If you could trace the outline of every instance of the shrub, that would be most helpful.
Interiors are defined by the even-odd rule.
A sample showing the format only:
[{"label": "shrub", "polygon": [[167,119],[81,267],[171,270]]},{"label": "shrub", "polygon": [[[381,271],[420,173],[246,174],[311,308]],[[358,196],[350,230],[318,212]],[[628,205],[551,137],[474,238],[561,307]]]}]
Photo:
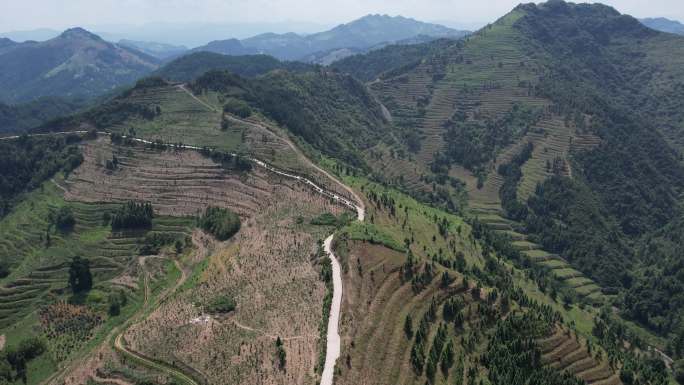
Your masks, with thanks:
[{"label": "shrub", "polygon": [[278,337],[277,336],[276,345],[276,353],[278,360],[279,367],[281,370],[285,368],[286,362],[286,352],[283,346],[282,340]]},{"label": "shrub", "polygon": [[67,231],[72,230],[75,225],[76,221],[74,217],[73,213],[70,207],[66,206],[62,206],[57,212],[54,219],[55,226],[62,231]]},{"label": "shrub", "polygon": [[0,217],[6,215],[16,203],[22,193],[33,190],[49,179],[58,172],[62,171],[67,174],[80,165],[83,159],[80,148],[75,145],[80,139],[77,135],[65,135],[58,137],[32,137],[24,136],[15,140],[5,140],[0,142]]},{"label": "shrub", "polygon": [[127,302],[127,298],[125,293],[123,290],[119,290],[118,293],[110,293],[108,297],[108,303],[109,305],[108,312],[110,316],[115,316],[119,315],[122,307],[126,306]]},{"label": "shrub", "polygon": [[684,360],[679,360],[674,363],[675,378],[680,384],[684,384]]},{"label": "shrub", "polygon": [[230,113],[240,117],[245,118],[250,117],[252,113],[251,109],[247,103],[241,100],[234,98],[228,98],[224,106],[224,112]]},{"label": "shrub", "polygon": [[111,219],[111,225],[113,230],[150,227],[152,225],[153,211],[152,205],[148,202],[144,203],[138,203],[131,201],[129,201],[117,210],[113,215]]},{"label": "shrub", "polygon": [[320,225],[341,227],[345,226],[351,222],[354,218],[353,214],[346,212],[337,217],[334,214],[326,212],[312,219],[311,222],[312,225]]},{"label": "shrub", "polygon": [[69,270],[69,285],[74,293],[86,292],[92,288],[92,275],[90,271],[89,260],[80,258],[79,256],[75,256],[72,260]]},{"label": "shrub", "polygon": [[1,262],[0,263],[0,279],[8,276],[10,272],[9,265],[8,267],[7,262],[3,261]]},{"label": "shrub", "polygon": [[179,240],[177,236],[173,234],[165,233],[153,233],[149,234],[146,234],[140,245],[138,250],[141,255],[154,255],[159,253],[162,247],[167,246],[173,244]]},{"label": "shrub", "polygon": [[213,235],[219,240],[224,241],[230,238],[240,230],[240,219],[238,215],[227,209],[215,207],[208,207],[203,215],[200,219],[200,227]]},{"label": "shrub", "polygon": [[214,314],[219,313],[224,314],[222,313],[227,313],[232,311],[236,309],[236,304],[234,300],[230,296],[226,295],[220,295],[209,302],[206,306],[206,312]]}]

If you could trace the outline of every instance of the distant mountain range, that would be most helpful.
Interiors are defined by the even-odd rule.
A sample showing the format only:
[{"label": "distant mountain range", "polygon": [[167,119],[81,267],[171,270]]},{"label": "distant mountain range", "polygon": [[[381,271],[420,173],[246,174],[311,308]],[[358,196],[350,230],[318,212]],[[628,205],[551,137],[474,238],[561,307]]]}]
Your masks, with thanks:
[{"label": "distant mountain range", "polygon": [[[196,48],[192,51],[206,51],[230,55],[261,54],[267,54],[283,60],[317,61],[316,58],[325,57],[327,53],[333,53],[335,60],[376,47],[380,48],[385,45],[419,37],[422,43],[427,39],[444,38],[459,38],[465,36],[468,32],[453,29],[439,25],[421,22],[400,16],[392,17],[385,15],[369,15],[349,23],[340,25],[330,30],[305,36],[293,33],[279,34],[267,33],[241,40],[233,39],[214,41],[204,46]],[[330,58],[321,62],[329,62]]]},{"label": "distant mountain range", "polygon": [[157,68],[160,62],[156,58],[131,48],[107,42],[95,35],[81,28],[74,28],[66,31],[57,37],[43,42],[31,42],[17,43],[5,38],[0,45],[0,101],[12,103],[22,102],[45,96],[90,97],[100,95],[124,84],[131,83]]},{"label": "distant mountain range", "polygon": [[[280,60],[297,61],[327,65],[354,54],[363,53],[392,44],[413,44],[426,42],[439,38],[461,38],[467,32],[399,16],[369,15],[352,22],[340,25],[327,31],[308,35],[293,33],[266,33],[242,40],[235,39],[217,40],[189,51],[184,46],[124,39],[116,43],[106,41],[99,36],[81,28],[70,29],[48,40],[39,42],[31,40],[20,42],[7,38],[0,38],[0,102],[8,104],[24,103],[42,97],[90,98],[104,94],[119,86],[130,84],[160,68],[162,64],[187,53],[210,52],[233,56],[254,55],[270,55]],[[250,58],[247,62],[258,61],[261,68],[284,68],[292,65],[268,63],[264,58]],[[209,62],[221,62],[220,68],[235,68],[243,61],[233,62],[212,58]],[[194,57],[180,64],[184,74],[193,73],[186,65],[197,62],[198,58]],[[55,32],[46,29],[37,31],[46,36]],[[12,36],[21,36],[20,32]]]},{"label": "distant mountain range", "polygon": [[661,17],[659,18],[650,18],[640,19],[641,22],[648,27],[659,31],[677,34],[684,35],[684,24],[677,21]]},{"label": "distant mountain range", "polygon": [[166,59],[172,57],[176,57],[188,51],[187,47],[180,45],[174,45],[162,43],[141,41],[122,39],[117,43],[122,46],[132,48],[140,51],[159,59]]}]

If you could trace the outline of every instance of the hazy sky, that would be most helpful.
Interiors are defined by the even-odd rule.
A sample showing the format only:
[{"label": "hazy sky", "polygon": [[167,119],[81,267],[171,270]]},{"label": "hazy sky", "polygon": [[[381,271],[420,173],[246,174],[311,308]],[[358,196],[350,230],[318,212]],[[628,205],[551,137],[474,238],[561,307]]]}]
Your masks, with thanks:
[{"label": "hazy sky", "polygon": [[[322,25],[332,25],[352,20],[369,13],[399,14],[425,21],[453,22],[466,24],[492,21],[507,12],[521,1],[514,0],[289,0],[0,0],[0,31],[21,30],[40,28],[62,29],[72,26],[101,26],[111,24],[140,24],[156,22],[176,23],[181,22],[259,23],[268,22],[299,21],[313,22]],[[684,0],[604,0],[622,12],[639,17],[663,16],[684,21]]]}]

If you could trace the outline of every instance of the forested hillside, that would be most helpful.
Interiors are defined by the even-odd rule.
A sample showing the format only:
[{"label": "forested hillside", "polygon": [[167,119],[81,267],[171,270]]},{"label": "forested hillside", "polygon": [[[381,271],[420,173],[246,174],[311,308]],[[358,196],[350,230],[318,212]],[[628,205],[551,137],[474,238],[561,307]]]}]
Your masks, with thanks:
[{"label": "forested hillside", "polygon": [[[180,58],[103,103],[38,127],[42,135],[1,141],[3,175],[0,258],[0,335],[8,336],[9,353],[0,380],[60,383],[67,377],[76,383],[307,384],[323,381],[330,346],[329,327],[339,298],[340,355],[332,376],[335,384],[666,385],[684,381],[684,223],[681,205],[684,188],[684,38],[656,31],[606,5],[551,2],[524,4],[465,39],[392,46],[348,58],[326,67],[279,61],[264,55],[230,57],[204,52]],[[54,131],[77,131],[89,134],[54,135]]]},{"label": "forested hillside", "polygon": [[104,41],[100,37],[80,28],[73,28],[52,39],[42,42],[24,42],[0,51],[0,101],[7,103],[27,102],[40,97],[51,96],[74,97],[95,97],[106,93],[119,86],[129,84],[157,68],[160,63],[157,59],[135,50]]},{"label": "forested hillside", "polygon": [[[647,257],[641,242],[647,242],[680,217],[679,202],[683,169],[680,163],[682,110],[680,93],[684,55],[682,38],[650,30],[633,18],[604,5],[576,5],[555,0],[539,5],[520,5],[510,14],[468,38],[431,53],[407,66],[396,58],[397,68],[369,86],[392,114],[395,126],[418,128],[418,136],[402,136],[407,155],[402,158],[399,151],[378,146],[373,150],[383,154],[375,164],[384,180],[420,195],[439,192],[439,184],[456,177],[468,192],[470,211],[514,241],[515,246],[533,258],[559,258],[562,263],[538,262],[542,266],[551,266],[551,276],[581,299],[594,301],[600,293],[623,310],[625,316],[664,336],[679,329],[682,314],[667,301],[655,299],[646,266],[657,260],[665,264],[675,256],[662,251]],[[374,58],[371,54],[338,63],[351,66],[346,71],[368,80],[377,76],[362,72]],[[635,299],[640,289],[654,310],[635,318]],[[527,142],[533,145],[529,156],[514,164],[517,152]],[[510,164],[519,172],[502,174],[501,166]],[[667,322],[660,319],[665,309],[669,309]],[[514,200],[524,207],[512,211]],[[594,280],[602,289],[598,294]]]},{"label": "forested hillside", "polygon": [[0,134],[7,134],[27,131],[55,118],[72,114],[86,103],[82,100],[72,100],[55,97],[45,97],[29,102],[16,105],[8,105],[0,103]]},{"label": "forested hillside", "polygon": [[210,70],[225,70],[244,77],[254,77],[258,75],[262,75],[277,69],[286,69],[290,71],[297,72],[311,70],[313,67],[307,64],[296,62],[282,62],[275,58],[267,55],[257,55],[231,56],[210,52],[199,52],[186,55],[172,61],[153,73],[153,75],[159,76],[172,81],[191,81],[199,77]]}]

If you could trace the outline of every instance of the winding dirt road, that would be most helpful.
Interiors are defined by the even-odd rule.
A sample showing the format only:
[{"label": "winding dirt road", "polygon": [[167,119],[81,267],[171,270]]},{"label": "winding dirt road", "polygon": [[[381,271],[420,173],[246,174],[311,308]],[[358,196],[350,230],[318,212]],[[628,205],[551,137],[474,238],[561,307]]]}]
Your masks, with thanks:
[{"label": "winding dirt road", "polygon": [[[132,359],[145,366],[158,370],[184,382],[189,385],[200,385],[197,381],[174,367],[164,363],[154,361],[131,349],[126,346],[124,336],[127,328],[123,328],[121,332],[116,337],[114,341],[114,348],[123,355]],[[187,279],[187,274],[177,260],[173,261],[181,273],[181,276],[174,286],[158,297],[156,303],[158,303],[176,291]],[[136,318],[140,318],[149,306],[150,291],[148,274],[145,272],[144,281],[144,302],[139,311],[132,319],[130,326],[134,323]],[[144,258],[140,263],[144,272]]]},{"label": "winding dirt road", "polygon": [[[324,250],[331,260],[333,278],[333,296],[328,324],[326,351],[326,357],[320,385],[332,385],[336,362],[340,355],[341,343],[339,332],[339,324],[343,286],[342,288],[341,265],[332,251],[333,233],[324,240]],[[358,220],[362,222],[365,218],[365,207],[363,202],[355,192],[337,178],[308,159],[294,144],[290,139],[281,137],[300,157],[306,164],[324,175],[350,194],[352,199],[341,196],[318,185],[309,179],[280,170],[258,159],[249,157],[250,161],[263,168],[278,175],[293,179],[308,185],[315,191],[334,200],[356,211]],[[124,336],[125,328],[115,337],[114,346],[116,350],[144,365],[166,373],[190,385],[200,385],[197,381],[175,368],[168,365],[154,361],[126,347]],[[220,110],[199,99],[183,85],[179,85],[180,89],[186,92],[196,101],[209,109],[216,112]],[[273,132],[273,131],[263,125],[232,117],[230,118],[248,125]],[[146,274],[145,279],[145,301],[140,313],[135,318],[141,316],[148,303],[149,291]],[[84,131],[72,131],[41,134],[36,134],[31,136],[56,135],[63,135],[71,133],[87,133]],[[168,145],[171,147],[202,151],[201,147],[189,145]],[[165,295],[172,293],[180,286],[186,277],[183,269],[179,267],[183,274],[173,289],[169,290]],[[152,144],[155,142],[139,138],[130,137],[130,139],[140,143]],[[0,140],[5,140],[18,138],[18,136],[1,138]],[[98,134],[109,135],[105,131]]]}]

